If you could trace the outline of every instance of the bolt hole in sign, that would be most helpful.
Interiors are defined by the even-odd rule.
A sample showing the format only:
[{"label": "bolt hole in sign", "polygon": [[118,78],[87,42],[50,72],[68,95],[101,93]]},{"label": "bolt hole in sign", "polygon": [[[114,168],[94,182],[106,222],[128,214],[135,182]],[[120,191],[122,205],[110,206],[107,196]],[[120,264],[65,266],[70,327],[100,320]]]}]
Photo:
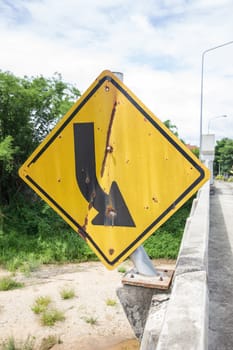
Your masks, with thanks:
[{"label": "bolt hole in sign", "polygon": [[167,129],[112,72],[105,70],[79,99],[26,161],[19,170],[20,177],[72,227],[88,244],[107,268],[113,269],[124,260],[139,246],[162,224],[182,206],[209,178],[209,171],[185,145]]}]

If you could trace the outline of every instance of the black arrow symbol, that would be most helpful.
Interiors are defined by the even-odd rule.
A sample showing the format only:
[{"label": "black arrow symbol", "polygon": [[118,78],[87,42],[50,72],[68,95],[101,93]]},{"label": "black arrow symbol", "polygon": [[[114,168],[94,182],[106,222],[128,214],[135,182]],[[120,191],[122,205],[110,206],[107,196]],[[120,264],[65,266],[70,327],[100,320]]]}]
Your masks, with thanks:
[{"label": "black arrow symbol", "polygon": [[74,138],[75,154],[76,176],[77,182],[81,192],[84,197],[89,203],[89,208],[94,207],[98,212],[97,216],[92,221],[92,225],[104,225],[108,226],[112,225],[117,226],[135,226],[134,222],[131,216],[117,184],[115,181],[112,182],[109,194],[105,193],[99,185],[96,174],[95,152],[94,133],[94,123],[74,123]]}]

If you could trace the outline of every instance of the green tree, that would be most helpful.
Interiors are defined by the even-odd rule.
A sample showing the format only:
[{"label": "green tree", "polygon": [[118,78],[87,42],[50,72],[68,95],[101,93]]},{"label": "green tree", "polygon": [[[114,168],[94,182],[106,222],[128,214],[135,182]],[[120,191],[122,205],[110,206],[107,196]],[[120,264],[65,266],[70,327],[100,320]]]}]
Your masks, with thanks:
[{"label": "green tree", "polygon": [[[22,232],[37,232],[39,223],[41,223],[41,213],[43,214],[44,203],[25,185],[18,175],[18,169],[37,146],[51,130],[57,122],[68,110],[80,95],[79,89],[63,81],[61,75],[56,73],[50,78],[46,78],[42,76],[18,78],[11,73],[0,71],[0,231],[3,231],[3,219],[5,224],[17,229],[17,224]],[[51,220],[52,213],[48,213],[49,220]]]},{"label": "green tree", "polygon": [[42,76],[34,77],[30,78],[26,77],[22,78],[17,77],[10,73],[0,71],[0,206],[8,204],[13,200],[16,193],[21,190],[22,182],[18,176],[18,168],[32,152],[38,144],[50,131],[54,126],[59,118],[63,116],[80,94],[79,90],[73,86],[62,81],[61,75],[56,72],[52,78],[47,79]]},{"label": "green tree", "polygon": [[185,144],[185,141],[179,137],[178,130],[177,126],[174,124],[172,124],[171,120],[167,119],[169,120],[166,120],[163,122],[166,127],[178,138],[181,139],[179,140]]},{"label": "green tree", "polygon": [[8,136],[1,142],[0,143],[0,161],[2,162],[2,166],[6,172],[11,172],[9,171],[13,168],[12,167],[13,156],[16,151],[17,150],[12,147],[13,140],[12,136]]},{"label": "green tree", "polygon": [[163,122],[164,124],[174,135],[178,137],[179,136],[178,133],[178,129],[176,125],[172,124],[171,120],[166,120]]},{"label": "green tree", "polygon": [[214,172],[216,176],[217,174],[226,176],[231,175],[231,172],[233,168],[233,139],[225,138],[222,139],[217,141],[215,148],[215,149]]}]

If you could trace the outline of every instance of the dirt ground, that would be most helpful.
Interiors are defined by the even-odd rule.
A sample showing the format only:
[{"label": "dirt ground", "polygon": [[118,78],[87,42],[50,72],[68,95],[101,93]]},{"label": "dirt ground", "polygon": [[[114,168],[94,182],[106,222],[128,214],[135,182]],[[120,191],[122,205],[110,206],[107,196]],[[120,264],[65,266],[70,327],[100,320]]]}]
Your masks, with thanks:
[{"label": "dirt ground", "polygon": [[[26,283],[22,289],[0,292],[0,345],[12,336],[18,342],[24,342],[29,337],[34,338],[35,349],[42,349],[43,339],[53,336],[59,339],[59,344],[54,345],[52,350],[101,350],[105,349],[118,350],[135,350],[140,348],[116,295],[115,290],[121,283],[122,274],[116,270],[109,271],[99,262],[86,262],[88,263],[48,266],[43,266],[37,271],[32,272],[29,277],[17,273],[14,279]],[[40,315],[36,315],[31,308],[37,298],[43,296],[49,296],[54,307],[64,312],[65,320],[58,322],[53,326],[42,326],[40,319]],[[62,299],[60,294],[62,289],[73,289],[76,297],[66,300]],[[4,270],[0,270],[0,278],[10,273]],[[123,264],[127,270],[131,267],[130,261]],[[164,263],[160,260],[157,265]]]}]

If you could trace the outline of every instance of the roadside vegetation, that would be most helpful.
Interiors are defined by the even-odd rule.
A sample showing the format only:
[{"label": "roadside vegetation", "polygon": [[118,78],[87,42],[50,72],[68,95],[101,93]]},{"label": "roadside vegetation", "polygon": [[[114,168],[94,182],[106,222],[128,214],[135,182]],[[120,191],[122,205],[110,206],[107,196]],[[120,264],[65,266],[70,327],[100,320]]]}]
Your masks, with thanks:
[{"label": "roadside vegetation", "polygon": [[55,325],[56,322],[63,321],[65,320],[65,317],[64,312],[55,308],[48,308],[48,309],[44,311],[41,315],[41,324],[44,326],[51,326]]},{"label": "roadside vegetation", "polygon": [[48,307],[51,302],[51,298],[48,296],[41,296],[37,298],[31,308],[34,313],[36,314],[40,314],[45,311],[46,311]]},{"label": "roadside vegetation", "polygon": [[40,315],[40,319],[41,325],[46,326],[53,326],[56,322],[65,320],[65,316],[63,312],[52,306],[51,307],[52,302],[51,298],[48,296],[41,296],[37,298],[32,306],[31,309],[35,314]]},{"label": "roadside vegetation", "polygon": [[85,322],[93,326],[98,324],[98,320],[97,317],[91,316],[89,317],[85,317],[84,320]]},{"label": "roadside vegetation", "polygon": [[73,299],[75,296],[75,292],[73,288],[71,287],[65,287],[60,291],[60,295],[63,300]]},{"label": "roadside vegetation", "polygon": [[0,291],[5,291],[21,288],[25,287],[24,286],[24,284],[20,282],[18,282],[12,278],[8,276],[0,278]]},{"label": "roadside vegetation", "polygon": [[[1,344],[0,345],[0,349],[3,350],[35,350],[39,347],[35,347],[35,337],[29,335],[25,341],[18,341],[12,336],[11,336]],[[52,349],[53,346],[57,344],[62,344],[62,342],[59,337],[58,337],[54,335],[50,335],[44,338],[43,338],[39,348],[39,350],[47,350]]]},{"label": "roadside vegetation", "polygon": [[180,245],[182,238],[185,224],[186,220],[189,215],[194,197],[192,197],[168,220],[151,236],[145,241],[144,246],[145,249],[150,258],[154,259],[161,258],[172,259],[176,259],[178,254]]},{"label": "roadside vegetation", "polygon": [[[96,261],[97,257],[83,240],[51,209],[47,208],[43,211],[45,204],[39,203],[40,205],[36,205],[25,211],[24,221],[20,225],[17,219],[12,217],[8,225],[5,225],[5,232],[0,235],[0,264],[11,272],[18,270],[28,275],[42,264],[77,262]],[[148,238],[144,244],[145,249],[150,257],[154,259],[159,258],[176,259],[180,244],[186,219],[190,211],[192,200],[190,200],[149,238]],[[30,225],[33,229],[33,233],[28,232]],[[38,209],[42,206],[42,212]],[[22,214],[22,208],[18,211]],[[12,222],[15,219],[15,224]]]},{"label": "roadside vegetation", "polygon": [[[34,349],[35,338],[30,336],[28,336],[26,340],[24,342],[22,341],[16,341],[13,336],[10,336],[9,338],[0,345],[0,349],[3,350],[34,350],[35,348]],[[47,349],[49,349],[48,347]]]},{"label": "roadside vegetation", "polygon": [[220,140],[217,140],[215,148],[214,172],[215,175],[217,180],[221,180],[231,182],[233,182],[233,139],[225,138],[224,138]]},{"label": "roadside vegetation", "polygon": [[117,305],[117,301],[114,299],[110,299],[110,298],[106,300],[106,305],[108,306],[112,306],[112,307]]}]

